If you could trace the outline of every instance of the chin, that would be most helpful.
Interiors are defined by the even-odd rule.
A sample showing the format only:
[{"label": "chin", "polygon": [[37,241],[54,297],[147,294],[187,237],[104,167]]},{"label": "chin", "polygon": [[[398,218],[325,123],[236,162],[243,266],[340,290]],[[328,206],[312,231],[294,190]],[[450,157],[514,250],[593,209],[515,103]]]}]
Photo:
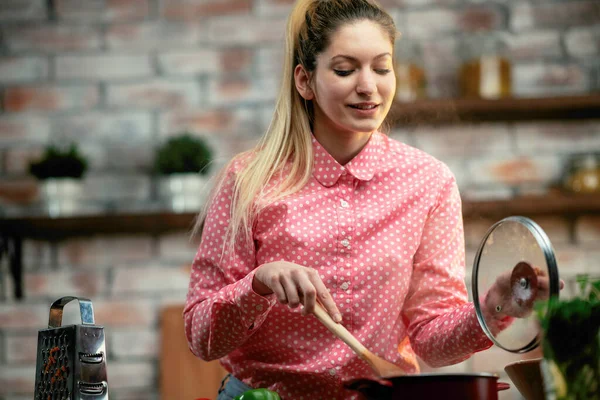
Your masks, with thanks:
[{"label": "chin", "polygon": [[372,132],[378,129],[382,124],[384,119],[379,117],[373,118],[369,118],[359,119],[353,117],[346,119],[344,125],[350,130],[356,132]]},{"label": "chin", "polygon": [[370,123],[356,124],[352,124],[348,129],[354,132],[369,133],[370,133],[376,130],[381,126],[382,122],[376,123],[377,122],[372,122]]}]

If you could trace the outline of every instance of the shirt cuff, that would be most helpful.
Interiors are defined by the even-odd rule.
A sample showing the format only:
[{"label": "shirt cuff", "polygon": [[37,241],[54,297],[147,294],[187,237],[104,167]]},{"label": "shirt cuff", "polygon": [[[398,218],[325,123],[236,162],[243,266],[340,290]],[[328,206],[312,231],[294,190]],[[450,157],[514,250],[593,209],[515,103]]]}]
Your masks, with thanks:
[{"label": "shirt cuff", "polygon": [[261,296],[252,289],[252,284],[254,276],[254,271],[239,281],[234,290],[234,297],[236,305],[240,311],[242,323],[249,330],[255,330],[264,322],[270,310],[277,301],[276,296],[272,294],[265,296]]}]

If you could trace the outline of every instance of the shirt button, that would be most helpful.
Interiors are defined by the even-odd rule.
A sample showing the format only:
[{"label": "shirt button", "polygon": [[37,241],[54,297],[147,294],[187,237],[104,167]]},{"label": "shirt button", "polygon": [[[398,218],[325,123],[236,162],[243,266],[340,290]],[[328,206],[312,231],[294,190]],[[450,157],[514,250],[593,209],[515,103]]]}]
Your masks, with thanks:
[{"label": "shirt button", "polygon": [[262,311],[263,310],[263,306],[262,305],[258,305],[254,308],[258,311]]},{"label": "shirt button", "polygon": [[348,247],[350,244],[349,240],[347,239],[343,239],[341,242],[341,243],[344,247]]},{"label": "shirt button", "polygon": [[349,204],[347,201],[343,200],[341,200],[341,207],[346,208],[350,205]]},{"label": "shirt button", "polygon": [[336,375],[336,370],[333,368],[329,370],[329,374],[333,376]]},{"label": "shirt button", "polygon": [[341,286],[341,287],[343,290],[347,290],[349,287],[349,286],[348,282],[344,282]]}]

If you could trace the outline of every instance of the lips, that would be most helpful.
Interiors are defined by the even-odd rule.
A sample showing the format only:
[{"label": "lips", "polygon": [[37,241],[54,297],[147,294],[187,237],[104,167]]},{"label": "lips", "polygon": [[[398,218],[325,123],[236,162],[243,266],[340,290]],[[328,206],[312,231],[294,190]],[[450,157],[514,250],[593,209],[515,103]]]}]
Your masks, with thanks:
[{"label": "lips", "polygon": [[355,104],[351,104],[348,106],[355,109],[364,110],[371,110],[379,106],[378,104],[374,103],[357,103]]}]

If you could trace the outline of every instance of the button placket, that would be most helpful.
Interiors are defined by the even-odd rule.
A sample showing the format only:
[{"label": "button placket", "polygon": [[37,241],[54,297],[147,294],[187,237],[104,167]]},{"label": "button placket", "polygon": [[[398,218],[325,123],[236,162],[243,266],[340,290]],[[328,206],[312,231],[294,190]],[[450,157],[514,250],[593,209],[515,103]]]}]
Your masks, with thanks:
[{"label": "button placket", "polygon": [[343,175],[340,181],[340,190],[338,193],[340,197],[339,204],[339,214],[341,218],[340,229],[341,236],[340,244],[345,248],[341,251],[346,254],[350,249],[351,241],[351,236],[347,233],[353,230],[350,222],[352,219],[352,211],[348,199],[352,194],[354,178],[350,175]]},{"label": "button placket", "polygon": [[354,182],[357,180],[349,174],[341,177],[339,181],[340,187],[337,193],[338,197],[338,205],[337,210],[340,223],[338,228],[339,269],[338,279],[334,291],[338,293],[339,299],[339,307],[343,314],[344,321],[344,325],[349,328],[352,326],[352,312],[349,306],[352,301],[352,292],[351,288],[352,276],[352,259],[355,246],[353,244],[353,234],[355,230],[354,224],[355,222],[353,206],[353,200],[355,188]]},{"label": "button placket", "polygon": [[[351,231],[349,222],[351,219],[351,208],[348,199],[352,187],[348,184],[352,182],[353,177],[347,173],[344,168],[342,175],[338,181],[338,186],[336,192],[336,207],[338,224],[337,228],[338,234],[338,248],[340,258],[338,258],[338,272],[342,275],[344,271],[344,259],[349,255],[351,240],[350,242],[349,232]],[[342,282],[336,282],[334,287],[338,290]]]}]

